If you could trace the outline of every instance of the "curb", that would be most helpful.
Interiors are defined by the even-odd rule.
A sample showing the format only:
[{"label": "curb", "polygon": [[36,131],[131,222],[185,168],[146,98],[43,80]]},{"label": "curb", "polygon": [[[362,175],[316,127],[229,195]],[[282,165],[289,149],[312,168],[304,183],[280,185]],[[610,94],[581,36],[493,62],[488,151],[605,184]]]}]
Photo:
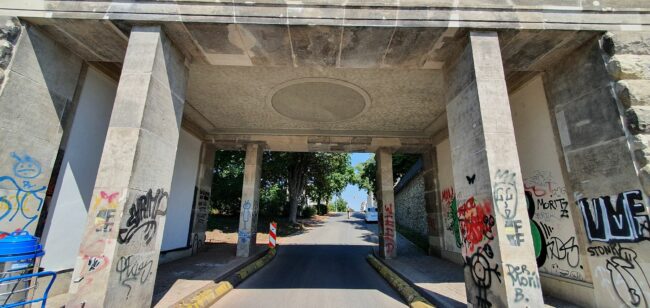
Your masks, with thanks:
[{"label": "curb", "polygon": [[435,307],[430,303],[405,281],[402,278],[381,262],[373,255],[369,254],[366,258],[371,265],[384,279],[388,281],[391,286],[404,298],[411,308],[431,308]]},{"label": "curb", "polygon": [[213,282],[197,291],[196,291],[174,304],[174,307],[193,308],[201,308],[211,306],[251,275],[263,267],[271,261],[276,254],[276,249],[268,249],[264,255],[245,265],[223,280],[218,282]]}]

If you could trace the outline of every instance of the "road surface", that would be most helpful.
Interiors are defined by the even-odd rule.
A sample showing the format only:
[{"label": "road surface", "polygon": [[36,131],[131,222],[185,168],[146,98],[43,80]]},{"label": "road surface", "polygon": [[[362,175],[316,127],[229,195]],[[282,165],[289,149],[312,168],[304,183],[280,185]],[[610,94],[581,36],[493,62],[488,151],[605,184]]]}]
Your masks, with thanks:
[{"label": "road surface", "polygon": [[366,229],[362,214],[357,214],[349,220],[344,213],[327,219],[323,225],[313,228],[305,233],[282,239],[278,252],[274,260],[226,295],[212,307],[324,307],[362,307],[366,308],[393,307],[406,307],[399,295],[367,262],[365,258],[376,244],[376,236]]}]

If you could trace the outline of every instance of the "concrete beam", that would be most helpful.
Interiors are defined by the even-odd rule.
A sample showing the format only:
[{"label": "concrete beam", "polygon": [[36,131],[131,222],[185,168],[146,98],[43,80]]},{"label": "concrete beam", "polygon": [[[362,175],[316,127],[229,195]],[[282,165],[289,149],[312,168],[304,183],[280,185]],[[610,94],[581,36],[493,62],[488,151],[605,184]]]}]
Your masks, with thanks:
[{"label": "concrete beam", "polygon": [[89,207],[88,219],[77,259],[70,289],[71,297],[67,306],[76,307],[87,305],[110,307],[146,307],[150,306],[162,240],[169,191],[171,184],[185,94],[187,71],[183,57],[158,27],[133,27],[130,37],[94,190],[93,200]]},{"label": "concrete beam", "polygon": [[392,152],[387,148],[380,148],[375,154],[377,170],[376,182],[377,186],[378,207],[380,212],[379,223],[379,248],[380,256],[387,259],[391,259],[397,257],[396,229],[395,210],[395,204],[393,184]]},{"label": "concrete beam", "polygon": [[256,244],[257,223],[259,207],[259,203],[261,174],[263,150],[263,146],[259,144],[248,144],[246,147],[246,152],[242,198],[238,233],[237,254],[238,257],[247,257],[253,254]]},{"label": "concrete beam", "polygon": [[468,300],[472,305],[481,307],[490,306],[502,307],[511,306],[543,306],[540,280],[535,257],[515,138],[498,37],[496,32],[470,32],[468,45],[455,62],[446,69],[448,86],[447,109],[454,179],[461,233],[463,240],[462,252],[465,259],[465,276]]},{"label": "concrete beam", "polygon": [[381,148],[390,148],[393,152],[414,153],[422,153],[431,148],[432,144],[431,139],[427,137],[381,137],[359,136],[337,136],[315,135],[272,135],[253,134],[249,135],[214,135],[207,137],[208,141],[215,145],[218,149],[231,150],[242,150],[251,142],[263,144],[266,150],[274,151],[293,152],[374,152]]},{"label": "concrete beam", "polygon": [[314,1],[307,4],[288,1],[259,1],[249,2],[239,1],[231,2],[173,1],[164,2],[152,1],[132,2],[96,1],[89,3],[83,1],[4,0],[0,8],[0,15],[24,17],[94,19],[160,22],[223,23],[296,25],[429,27],[462,27],[482,29],[508,28],[535,29],[580,29],[601,31],[614,30],[626,31],[630,29],[639,30],[648,29],[650,5],[645,0],[611,1],[606,3],[587,1],[517,1],[499,0],[488,3],[481,1],[436,1],[435,6],[429,1],[392,1],[369,4],[358,2],[352,7],[347,1]]}]

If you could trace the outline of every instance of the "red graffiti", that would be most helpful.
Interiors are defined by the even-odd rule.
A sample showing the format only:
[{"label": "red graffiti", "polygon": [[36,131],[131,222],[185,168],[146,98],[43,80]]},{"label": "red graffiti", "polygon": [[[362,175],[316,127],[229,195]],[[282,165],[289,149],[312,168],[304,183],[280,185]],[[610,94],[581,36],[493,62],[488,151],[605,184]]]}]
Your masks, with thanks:
[{"label": "red graffiti", "polygon": [[383,221],[383,226],[384,232],[383,236],[384,242],[384,246],[386,255],[392,255],[395,247],[395,230],[394,213],[394,209],[392,204],[384,204]]},{"label": "red graffiti", "polygon": [[465,247],[468,253],[474,253],[476,245],[491,241],[494,237],[492,230],[495,223],[494,217],[491,213],[491,205],[490,201],[485,201],[481,204],[476,202],[474,197],[470,197],[467,201],[458,208],[458,215],[461,234],[465,244]]},{"label": "red graffiti", "polygon": [[444,204],[451,204],[455,197],[455,195],[453,187],[449,187],[449,188],[443,190],[442,193],[442,200]]},{"label": "red graffiti", "polygon": [[533,185],[526,185],[524,182],[524,186],[525,190],[531,192],[534,196],[539,197],[545,196],[548,193],[552,192],[551,182],[546,182],[547,186],[548,187],[544,187]]}]

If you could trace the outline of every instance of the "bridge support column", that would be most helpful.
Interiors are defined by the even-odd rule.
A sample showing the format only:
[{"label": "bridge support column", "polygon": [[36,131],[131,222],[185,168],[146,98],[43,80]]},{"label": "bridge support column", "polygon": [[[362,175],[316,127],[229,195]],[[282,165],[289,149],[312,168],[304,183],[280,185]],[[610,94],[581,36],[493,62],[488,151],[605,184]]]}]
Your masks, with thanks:
[{"label": "bridge support column", "polygon": [[216,149],[213,145],[204,142],[201,147],[200,162],[197,174],[195,203],[193,208],[192,217],[192,232],[191,236],[192,254],[194,254],[202,248],[205,242],[206,237],[207,223],[209,215],[213,176],[215,153]]},{"label": "bridge support column", "polygon": [[134,27],[131,32],[119,84],[97,176],[92,201],[89,207],[88,218],[76,263],[70,289],[71,298],[67,307],[148,307],[151,303],[163,232],[169,190],[171,185],[185,95],[187,72],[182,55],[165,36],[160,27]]},{"label": "bridge support column", "polygon": [[440,196],[437,180],[437,166],[436,151],[434,147],[430,150],[422,154],[423,166],[424,194],[425,204],[427,216],[426,218],[427,224],[429,249],[428,253],[439,257],[442,255],[443,245],[443,230],[442,213],[439,196]]},{"label": "bridge support column", "polygon": [[462,252],[465,259],[465,276],[468,302],[477,307],[506,307],[543,306],[543,301],[539,275],[536,264],[512,120],[497,32],[470,32],[468,44],[455,62],[446,67],[447,95],[447,114],[452,156],[454,183],[456,189],[461,236],[464,242]]},{"label": "bridge support column", "polygon": [[397,254],[396,231],[393,182],[392,154],[389,148],[381,148],[376,152],[375,157],[377,169],[376,181],[378,194],[378,207],[380,216],[379,219],[379,248],[380,256],[387,259],[395,258]]},{"label": "bridge support column", "polygon": [[240,216],[238,233],[237,254],[238,257],[247,257],[253,254],[256,244],[257,222],[258,217],[260,189],[261,173],[263,150],[263,146],[259,144],[248,144],[246,147],[246,153],[244,175],[242,194],[242,202]]}]

